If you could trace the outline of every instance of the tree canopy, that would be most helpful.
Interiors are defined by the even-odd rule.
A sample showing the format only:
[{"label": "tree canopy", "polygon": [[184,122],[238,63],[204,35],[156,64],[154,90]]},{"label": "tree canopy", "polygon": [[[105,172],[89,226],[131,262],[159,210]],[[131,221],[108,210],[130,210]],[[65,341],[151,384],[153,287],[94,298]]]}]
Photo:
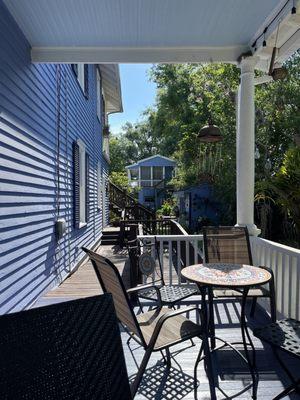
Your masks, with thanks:
[{"label": "tree canopy", "polygon": [[[221,199],[224,206],[221,223],[234,223],[235,211],[236,105],[236,94],[239,83],[240,70],[233,64],[182,64],[178,65],[161,64],[152,66],[149,72],[149,78],[157,84],[156,104],[144,111],[142,121],[137,123],[127,123],[120,134],[111,138],[110,148],[112,162],[111,171],[124,171],[124,166],[157,153],[177,159],[178,164],[177,178],[174,183],[178,187],[199,183],[210,174],[215,190],[215,196]],[[300,51],[285,64],[289,74],[285,79],[256,86],[255,93],[256,119],[256,182],[268,182],[280,170],[285,158],[285,154],[289,148],[294,146],[294,137],[300,134]],[[200,129],[210,119],[220,128],[223,138],[222,145],[212,145],[200,144],[197,135]],[[262,186],[258,184],[258,192]]]}]

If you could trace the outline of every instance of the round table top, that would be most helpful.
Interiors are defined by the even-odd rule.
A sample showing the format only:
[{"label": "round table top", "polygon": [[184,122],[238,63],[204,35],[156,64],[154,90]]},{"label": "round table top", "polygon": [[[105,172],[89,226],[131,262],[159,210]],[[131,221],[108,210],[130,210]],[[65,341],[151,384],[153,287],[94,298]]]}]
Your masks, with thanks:
[{"label": "round table top", "polygon": [[197,283],[210,286],[231,287],[240,287],[260,285],[268,282],[271,278],[271,274],[265,269],[253,266],[241,264],[215,263],[207,263],[206,265],[198,264],[183,268],[181,272],[184,277],[188,280]]}]

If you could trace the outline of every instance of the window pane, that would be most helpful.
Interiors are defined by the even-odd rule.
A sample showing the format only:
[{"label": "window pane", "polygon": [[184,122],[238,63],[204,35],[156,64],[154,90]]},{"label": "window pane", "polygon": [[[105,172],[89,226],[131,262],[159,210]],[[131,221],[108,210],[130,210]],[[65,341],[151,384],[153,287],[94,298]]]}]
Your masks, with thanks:
[{"label": "window pane", "polygon": [[151,168],[149,167],[141,167],[141,179],[144,180],[151,180]]},{"label": "window pane", "polygon": [[137,180],[138,178],[138,170],[136,169],[131,169],[130,172],[131,180]]},{"label": "window pane", "polygon": [[163,167],[159,166],[155,166],[154,168],[153,166],[153,179],[156,180],[162,180],[163,178]]}]

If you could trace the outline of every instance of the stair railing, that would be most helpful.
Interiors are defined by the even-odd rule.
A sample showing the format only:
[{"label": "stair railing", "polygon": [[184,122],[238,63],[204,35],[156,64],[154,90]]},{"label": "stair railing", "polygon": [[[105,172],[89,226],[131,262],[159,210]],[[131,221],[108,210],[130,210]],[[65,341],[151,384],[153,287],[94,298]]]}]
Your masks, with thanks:
[{"label": "stair railing", "polygon": [[109,184],[109,190],[110,202],[120,208],[121,210],[128,209],[131,218],[138,220],[141,219],[143,220],[148,219],[155,219],[155,213],[151,210],[141,204],[133,197],[127,193],[127,192],[111,182]]}]

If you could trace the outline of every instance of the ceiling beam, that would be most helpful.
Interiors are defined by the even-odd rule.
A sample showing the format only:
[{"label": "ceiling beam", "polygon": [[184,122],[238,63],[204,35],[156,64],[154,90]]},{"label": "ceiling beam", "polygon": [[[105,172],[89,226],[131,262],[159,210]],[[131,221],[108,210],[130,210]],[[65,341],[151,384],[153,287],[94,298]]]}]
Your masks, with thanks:
[{"label": "ceiling beam", "polygon": [[230,47],[182,47],[176,48],[154,47],[131,48],[121,47],[65,47],[33,47],[31,53],[32,63],[78,63],[82,62],[87,63],[177,63],[193,62],[197,63],[218,62],[226,62],[235,63],[240,55],[248,51],[248,46],[234,46]]}]

